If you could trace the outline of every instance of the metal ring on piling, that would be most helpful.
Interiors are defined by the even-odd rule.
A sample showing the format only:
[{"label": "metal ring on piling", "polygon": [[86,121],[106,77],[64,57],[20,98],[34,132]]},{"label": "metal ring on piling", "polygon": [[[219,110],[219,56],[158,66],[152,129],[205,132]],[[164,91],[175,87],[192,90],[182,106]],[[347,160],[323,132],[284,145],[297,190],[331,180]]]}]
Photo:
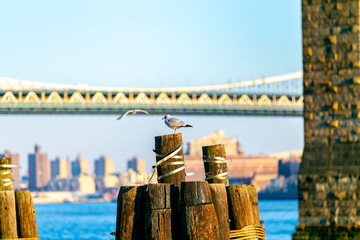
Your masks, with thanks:
[{"label": "metal ring on piling", "polygon": [[[233,160],[226,160],[225,158],[221,157],[207,157],[202,159],[204,160],[202,161],[209,163],[214,163],[221,164],[230,162]],[[205,180],[213,179],[217,179],[224,180],[228,179],[228,172],[224,172],[216,175],[210,175],[212,174],[211,172],[207,172],[206,174],[205,172]]]},{"label": "metal ring on piling", "polygon": [[184,165],[172,171],[162,175],[158,176],[158,180],[159,180],[165,177],[172,175],[185,169],[185,163],[184,161],[180,161],[170,162],[166,163],[166,161],[172,158],[175,159],[184,159],[184,156],[174,156],[183,148],[183,144],[181,144],[181,146],[174,151],[168,155],[167,156],[155,153],[155,156],[158,157],[163,157],[162,159],[157,162],[155,166],[153,166],[154,170],[149,180],[149,184],[150,183],[153,177],[158,166],[163,165],[161,166],[170,165]]},{"label": "metal ring on piling", "polygon": [[[10,179],[4,178],[5,179],[0,179],[0,189],[1,191],[2,187],[4,187],[9,186],[14,183],[14,179]],[[10,164],[0,164],[0,168],[19,168],[19,166],[18,165]],[[3,171],[0,171],[0,175],[7,175],[12,173],[12,170],[7,170]]]}]

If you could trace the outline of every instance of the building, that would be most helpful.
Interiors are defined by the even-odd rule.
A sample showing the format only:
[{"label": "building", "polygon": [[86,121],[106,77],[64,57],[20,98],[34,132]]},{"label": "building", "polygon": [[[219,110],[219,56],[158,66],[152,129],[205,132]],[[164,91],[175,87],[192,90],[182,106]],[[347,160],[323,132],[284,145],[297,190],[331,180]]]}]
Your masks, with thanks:
[{"label": "building", "polygon": [[32,190],[39,190],[46,187],[51,177],[51,172],[50,161],[48,160],[48,156],[46,153],[42,153],[41,151],[41,147],[39,145],[35,145],[35,152],[34,154],[30,154],[28,155],[29,177],[29,189]]},{"label": "building", "polygon": [[96,178],[95,179],[96,190],[99,192],[105,192],[107,189],[112,188],[117,188],[119,185],[119,178],[115,175],[113,175],[114,171],[114,160],[106,157],[107,156],[101,156],[100,158],[94,161],[94,170]]},{"label": "building", "polygon": [[128,166],[128,170],[131,169],[138,173],[146,173],[146,161],[135,156],[133,159],[129,160],[128,160],[127,164]]},{"label": "building", "polygon": [[[16,165],[20,167],[20,158],[18,153],[11,153],[11,151],[7,150],[5,150],[3,154],[0,154],[0,158],[5,158],[3,157],[11,158],[11,164]],[[18,168],[12,168],[12,172],[14,181],[13,186],[15,190],[19,190],[20,188],[21,181],[20,176],[20,169]]]},{"label": "building", "polygon": [[285,176],[283,177],[287,178],[291,176],[297,176],[298,174],[299,169],[301,161],[301,158],[291,158],[289,159],[280,159],[279,162],[279,171],[278,175],[281,176]]},{"label": "building", "polygon": [[73,177],[75,177],[79,176],[83,174],[84,175],[88,175],[89,173],[89,168],[88,161],[82,158],[83,157],[79,154],[76,159],[76,160],[71,163],[71,172]]},{"label": "building", "polygon": [[232,162],[227,163],[229,182],[244,183],[248,181],[252,184],[256,186],[258,191],[266,187],[267,182],[278,176],[278,158],[274,156],[245,156],[243,152],[240,151],[238,140],[227,138],[222,130],[215,133],[196,140],[190,141],[188,149],[189,149],[188,154],[184,156],[187,173],[194,173],[194,176],[187,176],[187,181],[204,181],[205,177],[202,155],[202,146],[220,144],[225,144],[226,158]]},{"label": "building", "polygon": [[83,194],[88,194],[95,193],[95,182],[93,177],[86,175],[82,174],[78,176],[72,178],[70,182],[70,191],[74,191]]},{"label": "building", "polygon": [[199,139],[189,141],[188,146],[188,154],[186,155],[193,156],[202,156],[202,147],[205,146],[213,145],[218,144],[224,144],[225,146],[227,156],[228,155],[242,155],[240,148],[239,141],[235,139],[231,139],[225,136],[225,132],[221,130],[211,134]]},{"label": "building", "polygon": [[94,165],[95,165],[94,168],[95,174],[98,179],[98,177],[102,177],[113,174],[114,172],[114,160],[106,157],[107,156],[101,156],[99,159],[95,160]]},{"label": "building", "polygon": [[55,160],[51,161],[51,177],[52,179],[61,178],[70,178],[69,160],[67,159],[62,159],[59,157],[58,156]]}]

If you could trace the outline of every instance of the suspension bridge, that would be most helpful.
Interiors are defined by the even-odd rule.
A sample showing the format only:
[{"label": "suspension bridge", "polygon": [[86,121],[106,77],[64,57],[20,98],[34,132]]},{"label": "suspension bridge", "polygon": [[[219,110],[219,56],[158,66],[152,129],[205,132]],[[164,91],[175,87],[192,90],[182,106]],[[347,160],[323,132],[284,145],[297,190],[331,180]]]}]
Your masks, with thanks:
[{"label": "suspension bridge", "polygon": [[181,115],[241,115],[264,116],[302,116],[303,112],[302,79],[302,72],[296,72],[277,76],[251,80],[247,81],[229,82],[225,84],[187,87],[153,88],[94,87],[86,84],[62,84],[48,83],[0,77],[0,114],[117,114],[129,109],[143,109],[148,111],[152,114],[162,114],[167,113]]}]

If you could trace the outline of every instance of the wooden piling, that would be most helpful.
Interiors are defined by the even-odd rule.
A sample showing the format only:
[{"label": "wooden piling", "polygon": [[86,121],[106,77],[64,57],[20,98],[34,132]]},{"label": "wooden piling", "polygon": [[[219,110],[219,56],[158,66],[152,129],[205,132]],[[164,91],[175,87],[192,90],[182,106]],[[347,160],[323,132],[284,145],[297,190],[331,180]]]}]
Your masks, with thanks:
[{"label": "wooden piling", "polygon": [[176,225],[172,222],[177,220],[173,218],[174,211],[173,213],[172,208],[176,207],[177,203],[178,195],[174,185],[162,183],[157,184],[152,184],[145,186],[145,204],[146,208],[145,215],[145,239],[150,240],[170,240],[175,239],[174,232],[172,231],[172,227],[176,228]]},{"label": "wooden piling", "polygon": [[181,182],[182,218],[182,223],[183,231],[182,235],[183,239],[192,240],[205,239],[209,239],[220,240],[218,220],[216,214],[214,206],[212,203],[211,191],[207,182]]},{"label": "wooden piling", "polygon": [[18,238],[17,229],[16,212],[15,203],[15,196],[14,191],[0,191],[0,239],[16,239]]},{"label": "wooden piling", "polygon": [[[166,135],[160,136],[155,136],[155,144],[156,162],[158,162],[162,159],[178,149],[180,150],[174,155],[175,157],[170,158],[163,163],[157,167],[158,177],[158,183],[169,183],[174,184],[180,188],[181,182],[185,181],[185,168],[183,156],[184,156],[183,152],[183,148],[179,149],[183,144],[182,137],[182,133],[177,133],[175,134]],[[175,165],[169,165],[173,163]],[[172,175],[171,172],[175,172]]]},{"label": "wooden piling", "polygon": [[226,156],[224,144],[216,144],[218,145],[204,146],[202,148],[205,173],[206,180],[210,183],[223,183],[227,186],[229,185],[228,176],[227,172],[228,172],[226,160]]},{"label": "wooden piling", "polygon": [[221,183],[211,183],[213,184],[209,184],[210,189],[212,198],[216,213],[218,221],[219,229],[220,239],[230,239],[230,232],[228,208],[228,204],[227,195],[226,191],[225,184]]},{"label": "wooden piling", "polygon": [[118,195],[117,204],[116,232],[116,240],[127,240],[129,239],[134,240],[141,240],[145,239],[144,226],[145,215],[144,190],[144,186],[125,186],[121,187]]},{"label": "wooden piling", "polygon": [[242,184],[238,185],[230,186],[226,187],[229,205],[229,215],[231,220],[230,227],[233,230],[239,230],[245,226],[254,225],[260,225],[260,221],[258,203],[258,198],[255,186]]},{"label": "wooden piling", "polygon": [[1,165],[11,165],[11,158],[0,158],[0,191],[14,190],[13,189],[13,182],[11,182],[13,177],[12,170],[12,168],[10,167],[1,167]]},{"label": "wooden piling", "polygon": [[30,191],[16,191],[15,194],[16,207],[17,223],[18,234],[19,238],[36,238],[38,237],[38,233],[37,229],[35,211],[34,206]]}]

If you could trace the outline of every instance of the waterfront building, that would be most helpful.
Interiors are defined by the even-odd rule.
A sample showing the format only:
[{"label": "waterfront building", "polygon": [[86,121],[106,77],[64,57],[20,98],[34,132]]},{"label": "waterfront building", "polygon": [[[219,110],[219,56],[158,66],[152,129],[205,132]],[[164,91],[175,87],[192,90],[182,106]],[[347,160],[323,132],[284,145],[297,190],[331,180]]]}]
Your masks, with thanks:
[{"label": "waterfront building", "polygon": [[31,154],[28,155],[29,177],[29,189],[32,190],[38,190],[43,188],[47,186],[49,181],[51,177],[51,172],[50,161],[48,160],[48,156],[46,153],[42,153],[41,151],[41,147],[39,145],[35,145],[35,153]]},{"label": "waterfront building", "polygon": [[[0,158],[5,158],[3,157],[11,158],[11,164],[12,164],[16,165],[20,167],[20,158],[18,153],[12,153],[11,151],[7,150],[5,150],[4,153],[0,154]],[[13,185],[15,190],[19,190],[21,188],[20,186],[21,182],[20,175],[20,169],[18,168],[12,168],[13,177],[14,181]]]},{"label": "waterfront building", "polygon": [[94,177],[82,174],[78,176],[72,178],[70,182],[70,190],[73,191],[83,194],[88,194],[95,193],[96,188],[95,185]]},{"label": "waterfront building", "polygon": [[240,149],[238,140],[227,138],[222,130],[197,140],[189,141],[188,152],[184,157],[187,173],[194,173],[194,176],[187,176],[187,181],[204,181],[205,175],[202,154],[202,146],[218,144],[225,144],[226,158],[232,162],[227,163],[228,167],[229,182],[244,183],[248,182],[256,186],[258,191],[266,187],[267,183],[272,179],[278,177],[278,158],[275,156],[245,156],[243,152]]},{"label": "waterfront building", "polygon": [[239,141],[235,139],[231,139],[225,136],[225,134],[223,130],[219,130],[219,131],[195,140],[190,140],[188,144],[188,154],[186,155],[193,156],[202,156],[202,146],[206,146],[218,144],[224,144],[225,146],[226,151],[227,155],[243,155],[243,154],[240,150],[240,148]]},{"label": "waterfront building", "polygon": [[59,178],[70,178],[69,160],[67,159],[62,159],[59,157],[58,156],[55,160],[51,161],[51,177],[52,179]]},{"label": "waterfront building", "polygon": [[89,168],[88,161],[82,158],[83,157],[79,154],[76,159],[76,160],[71,163],[71,168],[72,176],[75,177],[80,176],[82,174],[88,175],[89,173]]},{"label": "waterfront building", "polygon": [[114,173],[114,160],[106,157],[106,156],[102,155],[99,159],[95,160],[94,165],[95,174],[97,178],[99,177],[103,177],[111,174]]},{"label": "waterfront building", "polygon": [[135,157],[129,160],[128,160],[127,164],[128,166],[128,170],[131,169],[138,173],[146,173],[146,161],[135,156]]}]

